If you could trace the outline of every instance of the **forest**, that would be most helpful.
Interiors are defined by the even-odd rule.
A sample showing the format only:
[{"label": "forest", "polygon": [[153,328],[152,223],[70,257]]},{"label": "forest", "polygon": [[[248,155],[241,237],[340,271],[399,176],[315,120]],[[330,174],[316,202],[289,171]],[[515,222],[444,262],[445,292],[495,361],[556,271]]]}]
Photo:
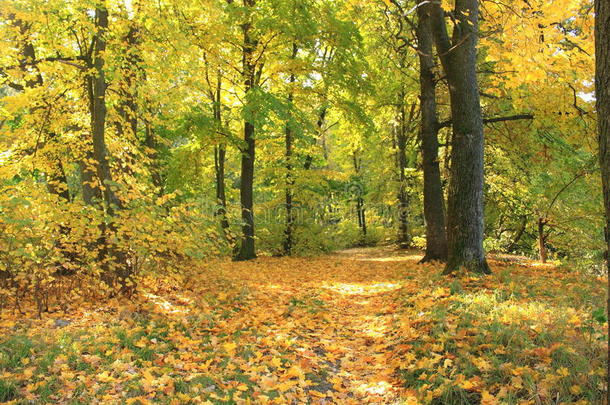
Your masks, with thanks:
[{"label": "forest", "polygon": [[608,261],[610,242],[610,1],[599,0],[0,0],[0,404],[242,404],[539,405],[610,404]]}]

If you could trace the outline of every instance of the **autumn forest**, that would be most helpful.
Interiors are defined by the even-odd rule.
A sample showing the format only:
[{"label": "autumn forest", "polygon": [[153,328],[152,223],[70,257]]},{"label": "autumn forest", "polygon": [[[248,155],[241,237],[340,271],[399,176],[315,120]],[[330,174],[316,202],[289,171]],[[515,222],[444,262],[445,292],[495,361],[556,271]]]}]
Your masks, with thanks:
[{"label": "autumn forest", "polygon": [[243,404],[538,405],[609,404],[608,330],[608,254],[610,243],[610,0],[0,0],[0,404]]}]

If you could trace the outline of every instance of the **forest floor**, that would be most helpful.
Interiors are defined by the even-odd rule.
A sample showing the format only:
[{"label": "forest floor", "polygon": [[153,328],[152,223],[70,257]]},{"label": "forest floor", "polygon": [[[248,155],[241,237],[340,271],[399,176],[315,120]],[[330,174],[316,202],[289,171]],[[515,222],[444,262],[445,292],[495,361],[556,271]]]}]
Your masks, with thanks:
[{"label": "forest floor", "polygon": [[160,281],[144,281],[141,292],[130,300],[115,299],[94,303],[81,302],[38,319],[34,313],[15,315],[11,307],[4,308],[0,322],[0,400],[15,403],[59,403],[82,404],[104,403],[239,404],[538,404],[601,404],[604,389],[607,324],[604,317],[605,279],[584,275],[566,268],[539,264],[523,258],[501,257],[491,261],[494,275],[479,277],[463,274],[448,278],[441,276],[439,264],[417,265],[422,254],[385,248],[352,249],[314,258],[261,258],[248,262],[216,261]]}]

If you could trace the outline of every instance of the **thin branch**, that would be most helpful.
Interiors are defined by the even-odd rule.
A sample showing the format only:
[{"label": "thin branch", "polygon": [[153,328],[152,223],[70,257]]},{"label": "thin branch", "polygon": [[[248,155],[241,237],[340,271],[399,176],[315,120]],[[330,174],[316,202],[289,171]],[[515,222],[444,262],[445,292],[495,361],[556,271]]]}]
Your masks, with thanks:
[{"label": "thin branch", "polygon": [[[486,124],[500,122],[520,120],[533,120],[535,115],[528,113],[523,113],[525,114],[520,114],[509,116],[500,117],[486,118],[483,119],[483,123]],[[452,120],[446,120],[438,124],[438,130],[452,125]]]}]

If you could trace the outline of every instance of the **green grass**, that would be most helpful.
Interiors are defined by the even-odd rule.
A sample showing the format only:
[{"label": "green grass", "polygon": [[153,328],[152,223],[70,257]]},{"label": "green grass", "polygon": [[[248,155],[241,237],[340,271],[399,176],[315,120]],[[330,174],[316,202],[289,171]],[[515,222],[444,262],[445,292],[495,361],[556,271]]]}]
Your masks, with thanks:
[{"label": "green grass", "polygon": [[0,402],[5,402],[10,401],[16,399],[18,395],[18,391],[15,383],[9,380],[4,379],[0,379]]}]

